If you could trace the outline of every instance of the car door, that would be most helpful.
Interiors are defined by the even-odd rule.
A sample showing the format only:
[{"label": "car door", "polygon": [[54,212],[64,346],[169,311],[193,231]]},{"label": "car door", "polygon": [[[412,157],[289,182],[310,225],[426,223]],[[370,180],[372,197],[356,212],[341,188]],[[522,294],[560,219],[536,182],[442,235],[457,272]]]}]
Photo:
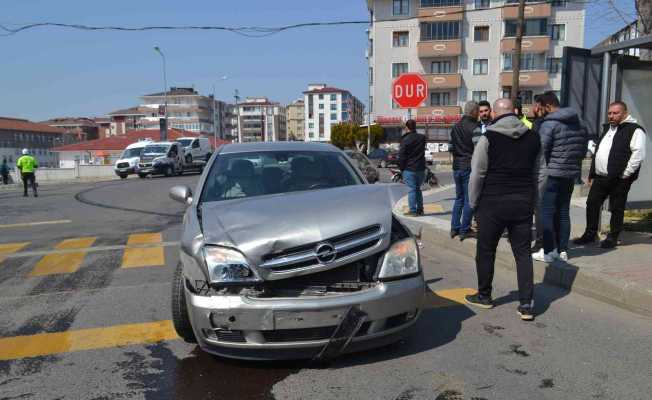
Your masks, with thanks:
[{"label": "car door", "polygon": [[194,160],[199,159],[201,158],[201,154],[200,143],[199,139],[195,139],[191,144],[191,152],[193,159]]}]

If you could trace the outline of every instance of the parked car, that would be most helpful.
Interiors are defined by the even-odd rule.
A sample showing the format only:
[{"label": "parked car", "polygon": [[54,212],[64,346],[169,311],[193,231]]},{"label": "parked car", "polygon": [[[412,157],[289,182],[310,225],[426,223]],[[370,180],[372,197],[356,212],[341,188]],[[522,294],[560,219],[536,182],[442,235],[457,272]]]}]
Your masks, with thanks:
[{"label": "parked car", "polygon": [[196,194],[187,186],[172,187],[170,197],[188,205],[184,218],[179,263],[174,274],[172,296],[172,321],[179,336],[188,342],[196,342],[205,351],[230,358],[259,359],[329,358],[344,353],[385,345],[400,339],[421,313],[425,289],[417,242],[410,232],[392,213],[393,206],[406,192],[404,185],[368,185],[343,152],[330,144],[287,142],[230,144],[220,147],[207,166],[208,171],[199,178]]},{"label": "parked car", "polygon": [[185,155],[185,165],[192,165],[196,161],[207,162],[212,154],[212,148],[208,137],[183,137],[175,140],[180,143],[184,149]]},{"label": "parked car", "polygon": [[177,174],[181,175],[184,170],[184,152],[180,143],[176,142],[158,142],[149,144],[143,148],[139,163],[138,164],[137,172],[140,178],[144,178],[153,175],[160,175],[171,176]]},{"label": "parked car", "polygon": [[370,183],[376,183],[379,179],[379,174],[376,168],[372,164],[368,158],[362,153],[358,151],[352,150],[345,150],[345,154],[352,160],[357,168],[362,172],[366,179]]},{"label": "parked car", "polygon": [[368,158],[379,168],[386,168],[390,166],[398,166],[398,153],[396,150],[376,149],[369,154]]},{"label": "parked car", "polygon": [[149,140],[144,140],[128,145],[116,162],[114,168],[116,175],[125,180],[130,174],[135,174],[142,151],[147,145],[153,142]]}]

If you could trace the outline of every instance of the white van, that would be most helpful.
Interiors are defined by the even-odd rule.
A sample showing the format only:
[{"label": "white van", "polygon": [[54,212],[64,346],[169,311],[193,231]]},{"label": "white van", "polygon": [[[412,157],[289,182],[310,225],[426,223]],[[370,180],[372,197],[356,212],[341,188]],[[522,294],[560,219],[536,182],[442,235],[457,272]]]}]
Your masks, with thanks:
[{"label": "white van", "polygon": [[121,155],[119,160],[116,161],[114,168],[116,175],[123,179],[127,179],[128,175],[136,173],[136,168],[142,152],[143,148],[149,144],[154,143],[149,139],[142,140],[127,146]]},{"label": "white van", "polygon": [[180,143],[184,149],[185,153],[185,157],[184,161],[186,165],[192,165],[193,162],[200,161],[207,162],[212,154],[212,148],[209,139],[206,137],[182,137],[175,140]]}]

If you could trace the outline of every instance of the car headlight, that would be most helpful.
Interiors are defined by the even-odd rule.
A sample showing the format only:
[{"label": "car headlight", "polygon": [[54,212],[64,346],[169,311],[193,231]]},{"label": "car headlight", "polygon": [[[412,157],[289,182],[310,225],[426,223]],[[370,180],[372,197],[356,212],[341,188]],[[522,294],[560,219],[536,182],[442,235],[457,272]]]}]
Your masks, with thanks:
[{"label": "car headlight", "polygon": [[160,164],[162,162],[162,158],[158,158],[153,160],[153,164]]},{"label": "car headlight", "polygon": [[243,254],[235,250],[227,248],[214,246],[208,246],[203,249],[204,256],[209,276],[211,283],[223,283],[221,284],[256,282],[260,281],[249,265]]},{"label": "car headlight", "polygon": [[395,242],[385,254],[379,274],[379,279],[386,279],[397,278],[403,276],[416,274],[420,271],[419,260],[419,255],[416,242],[412,237]]}]

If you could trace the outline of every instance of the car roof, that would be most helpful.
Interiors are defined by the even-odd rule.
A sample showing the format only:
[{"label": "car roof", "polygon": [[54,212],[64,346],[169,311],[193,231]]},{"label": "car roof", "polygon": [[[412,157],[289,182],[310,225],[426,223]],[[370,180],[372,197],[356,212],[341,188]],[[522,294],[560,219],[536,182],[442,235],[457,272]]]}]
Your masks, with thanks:
[{"label": "car roof", "polygon": [[150,145],[163,145],[168,146],[178,142],[174,141],[171,141],[173,142],[151,142],[147,144]]},{"label": "car roof", "polygon": [[133,143],[127,146],[125,149],[141,148],[154,143],[155,142],[149,141],[138,141],[140,142]]},{"label": "car roof", "polygon": [[274,151],[322,151],[339,152],[340,150],[336,147],[330,144],[325,143],[303,142],[254,142],[248,143],[227,144],[220,147],[220,154],[242,153],[249,152]]}]

